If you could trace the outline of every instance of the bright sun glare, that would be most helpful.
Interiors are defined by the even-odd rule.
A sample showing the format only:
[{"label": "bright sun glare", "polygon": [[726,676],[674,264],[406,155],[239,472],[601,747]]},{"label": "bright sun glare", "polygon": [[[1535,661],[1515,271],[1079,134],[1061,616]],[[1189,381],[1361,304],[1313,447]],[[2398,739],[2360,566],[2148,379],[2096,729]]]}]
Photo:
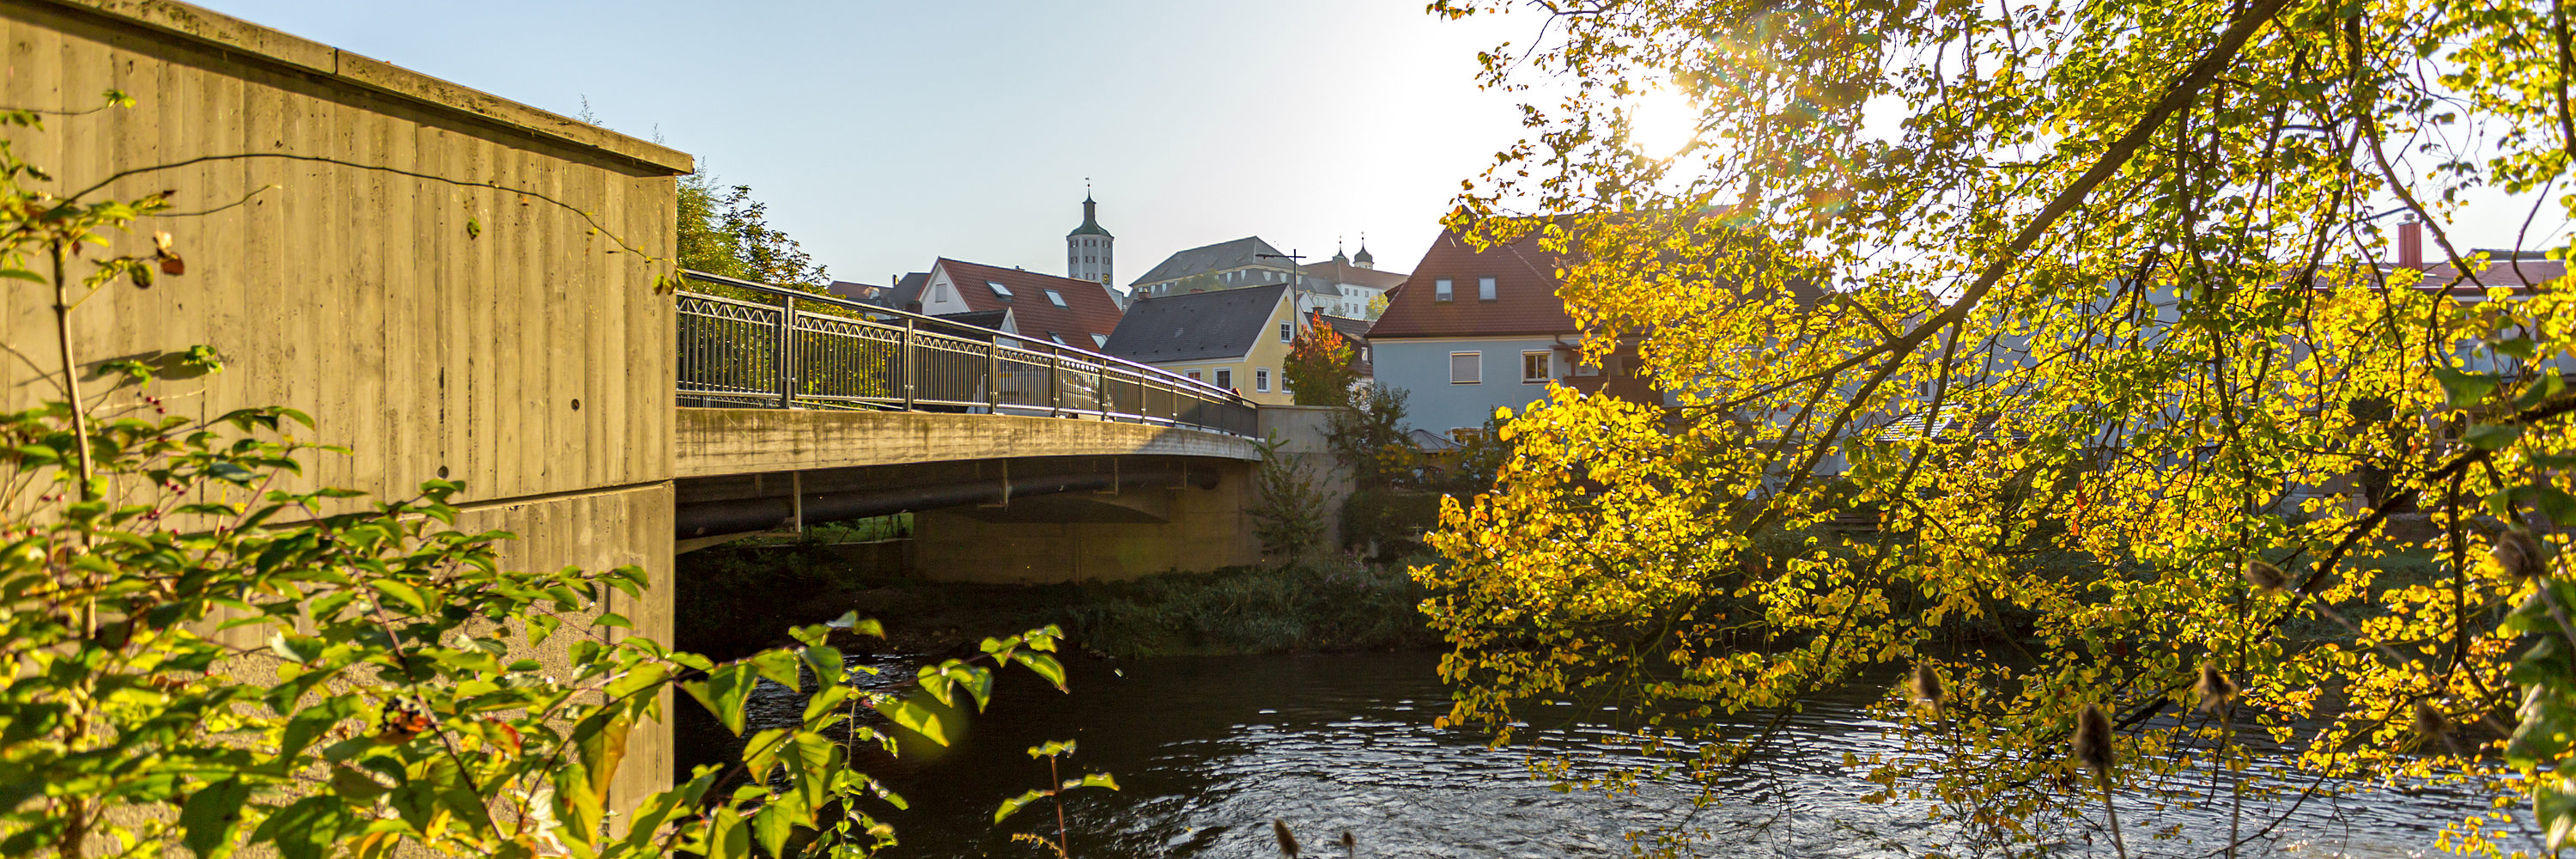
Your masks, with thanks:
[{"label": "bright sun glare", "polygon": [[1629,101],[1628,108],[1632,113],[1630,132],[1630,145],[1642,154],[1659,159],[1672,157],[1691,141],[1699,116],[1692,101],[1685,95],[1658,88],[1646,92]]}]

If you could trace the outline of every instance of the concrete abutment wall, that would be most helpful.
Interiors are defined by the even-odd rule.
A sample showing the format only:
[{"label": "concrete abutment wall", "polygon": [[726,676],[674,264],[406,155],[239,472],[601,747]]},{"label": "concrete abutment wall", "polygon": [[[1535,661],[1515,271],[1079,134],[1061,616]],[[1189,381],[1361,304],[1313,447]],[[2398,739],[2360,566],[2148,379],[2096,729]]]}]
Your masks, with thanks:
[{"label": "concrete abutment wall", "polygon": [[[693,170],[688,155],[196,7],[166,0],[0,0],[0,49],[8,53],[0,105],[76,112],[99,106],[110,88],[132,95],[134,107],[46,118],[43,130],[12,130],[14,150],[59,178],[49,189],[66,192],[127,169],[213,156],[217,159],[122,180],[102,194],[123,200],[171,189],[176,210],[222,209],[199,217],[144,218],[111,252],[148,252],[153,231],[171,232],[188,271],[142,291],[118,284],[76,311],[72,338],[88,369],[105,359],[182,352],[202,343],[224,355],[227,371],[163,388],[171,412],[209,418],[240,407],[285,405],[313,414],[319,425],[304,437],[351,450],[310,460],[305,483],[400,497],[432,477],[464,481],[462,528],[516,531],[501,560],[516,569],[643,567],[656,585],[644,602],[611,604],[648,636],[669,637],[674,322],[669,298],[653,289],[673,253],[675,177]],[[4,336],[32,355],[52,355],[51,294],[14,281],[0,292]],[[646,728],[611,791],[621,804],[665,785],[670,771],[668,729]],[[7,409],[58,399],[49,362],[0,365]]]}]

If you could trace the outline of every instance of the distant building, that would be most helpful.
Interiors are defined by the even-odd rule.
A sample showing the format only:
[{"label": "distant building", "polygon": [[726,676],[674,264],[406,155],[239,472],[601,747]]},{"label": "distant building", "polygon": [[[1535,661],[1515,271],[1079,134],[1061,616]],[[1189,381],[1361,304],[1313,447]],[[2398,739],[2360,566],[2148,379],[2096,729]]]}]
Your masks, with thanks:
[{"label": "distant building", "polygon": [[1165,296],[1138,295],[1104,350],[1113,356],[1166,369],[1242,395],[1262,404],[1286,405],[1294,402],[1284,383],[1283,371],[1300,318],[1288,297],[1287,285],[1279,284]]},{"label": "distant building", "polygon": [[826,291],[840,298],[895,310],[921,311],[915,304],[928,277],[926,271],[890,276],[888,286],[877,286],[845,281],[836,281],[826,287]]},{"label": "distant building", "polygon": [[1298,311],[1320,310],[1330,315],[1365,318],[1369,302],[1405,280],[1403,273],[1375,271],[1373,258],[1364,245],[1357,257],[1346,257],[1338,252],[1329,260],[1292,265],[1286,254],[1256,235],[1175,252],[1131,285],[1131,295],[1157,297],[1287,283],[1295,273]]},{"label": "distant building", "polygon": [[1100,350],[1118,327],[1122,313],[1109,288],[1104,284],[1028,271],[940,258],[923,279],[919,312],[942,317],[977,312],[1008,311],[1009,330],[1025,340],[1055,342],[1094,351]]},{"label": "distant building", "polygon": [[[1083,205],[1083,222],[1066,236],[1069,278],[1094,282],[1108,288],[1114,287],[1112,247],[1115,237],[1099,225],[1096,216],[1096,203],[1087,192]],[[1113,297],[1124,300],[1111,288]]]}]

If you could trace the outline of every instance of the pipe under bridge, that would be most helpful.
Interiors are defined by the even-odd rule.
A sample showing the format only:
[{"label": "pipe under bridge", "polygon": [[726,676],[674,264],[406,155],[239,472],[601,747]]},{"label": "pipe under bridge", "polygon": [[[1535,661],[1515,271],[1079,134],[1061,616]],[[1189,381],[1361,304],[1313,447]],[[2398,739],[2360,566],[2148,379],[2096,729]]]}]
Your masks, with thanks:
[{"label": "pipe under bridge", "polygon": [[677,296],[678,408],[674,427],[675,535],[680,550],[834,521],[913,511],[918,566],[943,578],[1028,582],[1136,576],[1174,569],[1201,570],[1259,560],[1248,505],[1259,410],[1244,398],[1177,374],[1082,349],[822,295],[692,272]]}]

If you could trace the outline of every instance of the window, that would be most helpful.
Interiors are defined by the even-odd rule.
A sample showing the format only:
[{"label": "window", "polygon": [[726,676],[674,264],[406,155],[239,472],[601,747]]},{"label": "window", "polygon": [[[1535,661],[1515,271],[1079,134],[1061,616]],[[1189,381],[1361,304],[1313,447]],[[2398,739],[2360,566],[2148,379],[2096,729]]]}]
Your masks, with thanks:
[{"label": "window", "polygon": [[1279,336],[1280,342],[1285,343],[1293,342],[1293,323],[1289,321],[1283,321],[1279,323]]},{"label": "window", "polygon": [[1189,370],[1186,374],[1188,378],[1194,381],[1202,381],[1202,373],[1198,370]]},{"label": "window", "polygon": [[1059,307],[1069,307],[1060,293],[1052,289],[1047,289],[1043,291],[1053,305]]},{"label": "window", "polygon": [[1091,336],[1095,343],[1095,347],[1104,349],[1109,338],[1105,335],[1094,333]]},{"label": "window", "polygon": [[1550,376],[1552,353],[1548,351],[1524,351],[1522,355],[1522,383],[1527,384],[1542,384],[1548,381]]},{"label": "window", "polygon": [[1479,277],[1478,282],[1478,300],[1483,301],[1497,301],[1496,279],[1492,277]]},{"label": "window", "polygon": [[1013,293],[1005,286],[995,281],[987,281],[987,285],[996,296],[1005,301],[1010,301],[1013,297]]},{"label": "window", "polygon": [[942,281],[936,285],[934,290],[935,296],[935,301],[942,302],[946,302],[950,300],[949,283]]},{"label": "window", "polygon": [[1369,352],[1370,347],[1364,345],[1359,348],[1359,356],[1361,361],[1370,361]]},{"label": "window", "polygon": [[1449,429],[1448,434],[1452,441],[1464,446],[1482,438],[1484,434],[1483,427],[1462,427]]},{"label": "window", "polygon": [[1479,384],[1481,380],[1481,352],[1451,352],[1450,357],[1450,366],[1451,380],[1453,384]]},{"label": "window", "polygon": [[1221,369],[1214,370],[1214,383],[1217,388],[1232,390],[1232,380],[1231,369]]},{"label": "window", "polygon": [[1434,300],[1438,302],[1449,302],[1453,300],[1453,284],[1452,280],[1445,278],[1435,280]]},{"label": "window", "polygon": [[1270,371],[1266,368],[1256,368],[1255,373],[1255,388],[1257,392],[1266,393],[1270,391]]},{"label": "window", "polygon": [[1054,331],[1047,331],[1046,334],[1050,340],[1060,345],[1069,345],[1061,336],[1060,334]]}]

